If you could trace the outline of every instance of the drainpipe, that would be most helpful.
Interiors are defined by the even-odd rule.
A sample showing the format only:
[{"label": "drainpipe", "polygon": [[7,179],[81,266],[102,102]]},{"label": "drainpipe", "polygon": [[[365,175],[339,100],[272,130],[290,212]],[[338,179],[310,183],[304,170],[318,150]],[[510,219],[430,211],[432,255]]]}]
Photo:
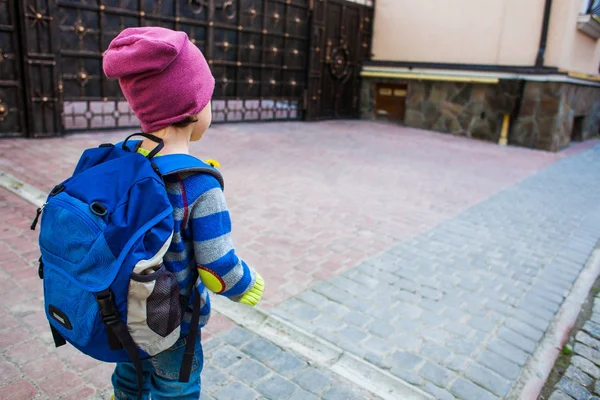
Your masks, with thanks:
[{"label": "drainpipe", "polygon": [[543,68],[544,64],[544,59],[546,50],[548,34],[551,10],[552,6],[552,0],[546,0],[545,5],[543,22],[541,35],[540,44],[535,64],[536,68]]}]

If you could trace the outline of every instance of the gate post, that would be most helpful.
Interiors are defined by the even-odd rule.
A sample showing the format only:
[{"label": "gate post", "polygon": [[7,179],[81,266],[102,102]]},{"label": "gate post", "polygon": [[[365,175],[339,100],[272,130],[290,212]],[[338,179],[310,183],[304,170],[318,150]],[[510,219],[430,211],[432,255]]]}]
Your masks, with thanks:
[{"label": "gate post", "polygon": [[309,52],[307,72],[307,86],[304,104],[305,111],[304,116],[304,120],[313,121],[319,119],[319,112],[321,97],[321,84],[322,66],[325,43],[325,20],[326,0],[309,0],[311,16],[308,26],[309,32]]},{"label": "gate post", "polygon": [[20,25],[21,53],[24,67],[22,73],[24,85],[26,118],[26,124],[29,137],[37,137],[58,136],[63,132],[61,114],[62,107],[60,96],[61,86],[58,79],[57,62],[59,49],[58,44],[57,26],[58,22],[56,0],[23,0],[17,2],[17,11]]}]

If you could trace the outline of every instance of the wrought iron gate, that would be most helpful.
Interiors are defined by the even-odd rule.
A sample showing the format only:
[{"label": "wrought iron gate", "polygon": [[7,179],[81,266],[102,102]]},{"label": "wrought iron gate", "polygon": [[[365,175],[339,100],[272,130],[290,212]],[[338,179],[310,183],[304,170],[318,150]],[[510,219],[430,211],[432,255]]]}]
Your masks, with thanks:
[{"label": "wrought iron gate", "polygon": [[45,136],[59,134],[64,131],[135,127],[139,124],[120,91],[117,81],[105,78],[102,69],[102,55],[111,40],[124,28],[138,26],[161,26],[187,32],[190,38],[205,54],[217,82],[213,102],[214,121],[247,121],[313,119],[358,116],[358,66],[369,55],[372,12],[372,0],[238,0],[0,0],[0,136]]},{"label": "wrought iron gate", "polygon": [[313,28],[313,44],[311,48],[311,60],[309,68],[309,92],[307,108],[308,113],[307,118],[313,120],[339,118],[355,118],[359,117],[360,68],[363,61],[370,59],[373,14],[372,1],[358,0],[351,2],[343,0],[316,1],[314,13]]}]

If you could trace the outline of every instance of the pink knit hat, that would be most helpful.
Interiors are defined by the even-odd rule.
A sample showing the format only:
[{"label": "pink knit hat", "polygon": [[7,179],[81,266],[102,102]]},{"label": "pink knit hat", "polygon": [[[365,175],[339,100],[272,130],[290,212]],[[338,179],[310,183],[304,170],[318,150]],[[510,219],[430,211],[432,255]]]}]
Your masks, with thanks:
[{"label": "pink knit hat", "polygon": [[200,51],[189,39],[186,33],[157,27],[126,28],[112,41],[104,55],[103,66],[106,76],[110,78],[118,78],[122,90],[133,111],[141,122],[143,132],[154,132],[182,120],[187,116],[199,113],[209,102],[213,93],[215,82],[205,58]]}]

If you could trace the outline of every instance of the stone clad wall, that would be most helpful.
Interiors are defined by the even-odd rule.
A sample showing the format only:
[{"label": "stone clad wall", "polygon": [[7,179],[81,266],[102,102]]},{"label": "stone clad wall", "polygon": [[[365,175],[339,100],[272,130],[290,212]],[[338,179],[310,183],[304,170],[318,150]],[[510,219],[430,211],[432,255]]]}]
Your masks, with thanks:
[{"label": "stone clad wall", "polygon": [[411,127],[433,130],[441,132],[487,140],[495,141],[499,139],[504,114],[512,112],[518,91],[518,82],[510,81],[496,85],[430,81],[366,80],[362,92],[362,118],[374,119],[374,102],[377,83],[406,83],[408,87],[406,102],[406,112],[404,124]]},{"label": "stone clad wall", "polygon": [[[405,120],[401,121],[407,126],[498,142],[504,114],[510,114],[514,119],[511,123],[509,138],[509,144],[551,151],[558,151],[568,146],[571,141],[575,117],[584,117],[582,139],[586,140],[600,134],[600,88],[565,83],[521,81],[502,81],[498,84],[479,84],[431,81],[401,80],[382,80],[366,79],[363,84],[361,98],[361,113],[363,118],[375,119],[374,104],[377,83],[403,83],[408,85]],[[518,112],[516,108],[521,85],[524,85],[522,100]]]},{"label": "stone clad wall", "polygon": [[571,141],[571,137],[575,117],[585,116],[583,127],[583,141],[599,134],[600,125],[600,88],[563,83],[543,82],[527,82],[525,88],[521,107],[518,118],[515,122],[509,139],[509,143],[522,146],[553,151],[557,151],[568,146]]},{"label": "stone clad wall", "polygon": [[503,117],[504,113],[511,113],[514,107],[518,86],[515,82],[508,82],[497,85],[448,82],[424,81],[415,81],[410,83],[407,98],[407,109],[405,123],[409,126],[433,130],[486,140],[497,141],[500,136]]}]

